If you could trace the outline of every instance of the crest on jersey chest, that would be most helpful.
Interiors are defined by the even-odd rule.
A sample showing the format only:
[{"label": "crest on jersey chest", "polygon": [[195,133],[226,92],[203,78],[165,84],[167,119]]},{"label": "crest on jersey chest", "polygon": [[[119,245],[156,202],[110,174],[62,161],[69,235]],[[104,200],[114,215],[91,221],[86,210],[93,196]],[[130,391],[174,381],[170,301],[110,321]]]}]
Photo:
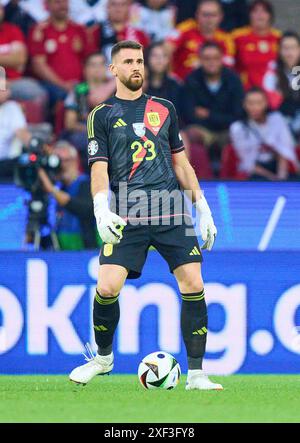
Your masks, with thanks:
[{"label": "crest on jersey chest", "polygon": [[149,123],[152,127],[156,127],[160,126],[161,122],[160,121],[160,117],[158,112],[148,112],[147,114],[147,118]]},{"label": "crest on jersey chest", "polygon": [[163,103],[158,102],[155,97],[152,99],[148,99],[145,107],[144,120],[145,125],[148,130],[151,131],[154,136],[158,135],[166,120],[169,114],[168,107]]},{"label": "crest on jersey chest", "polygon": [[146,132],[146,128],[144,122],[140,122],[142,123],[134,123],[132,124],[134,132],[138,137],[142,137],[144,136]]}]

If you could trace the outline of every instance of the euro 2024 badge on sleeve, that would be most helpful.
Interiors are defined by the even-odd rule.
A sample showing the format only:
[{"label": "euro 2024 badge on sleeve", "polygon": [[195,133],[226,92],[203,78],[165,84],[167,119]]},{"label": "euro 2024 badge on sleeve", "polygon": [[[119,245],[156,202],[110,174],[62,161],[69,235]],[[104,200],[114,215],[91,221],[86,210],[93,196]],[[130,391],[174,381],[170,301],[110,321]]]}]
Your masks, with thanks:
[{"label": "euro 2024 badge on sleeve", "polygon": [[94,155],[98,152],[99,146],[97,141],[95,140],[91,140],[88,145],[88,151],[89,155]]}]

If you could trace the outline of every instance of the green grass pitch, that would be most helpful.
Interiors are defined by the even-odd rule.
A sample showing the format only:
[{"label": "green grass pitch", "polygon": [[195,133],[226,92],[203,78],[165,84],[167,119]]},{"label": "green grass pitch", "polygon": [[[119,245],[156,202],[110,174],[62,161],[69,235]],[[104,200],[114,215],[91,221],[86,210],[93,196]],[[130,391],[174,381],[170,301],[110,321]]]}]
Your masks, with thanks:
[{"label": "green grass pitch", "polygon": [[176,389],[169,391],[157,390],[149,391],[142,388],[136,376],[128,375],[109,375],[95,378],[89,385],[82,387],[69,382],[67,376],[0,376],[0,422],[103,422],[107,423],[120,422],[146,422],[150,423],[179,422],[189,423],[208,422],[300,422],[300,398],[299,394],[300,376],[291,376],[277,375],[212,377],[213,380],[223,383],[224,391],[184,391],[185,379],[184,375]]}]

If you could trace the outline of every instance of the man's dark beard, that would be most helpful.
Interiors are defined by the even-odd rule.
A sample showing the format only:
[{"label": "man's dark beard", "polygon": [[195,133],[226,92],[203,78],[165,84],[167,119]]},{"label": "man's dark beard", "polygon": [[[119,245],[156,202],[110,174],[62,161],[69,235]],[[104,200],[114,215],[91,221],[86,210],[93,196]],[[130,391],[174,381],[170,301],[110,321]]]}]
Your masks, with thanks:
[{"label": "man's dark beard", "polygon": [[121,80],[124,85],[130,90],[134,92],[138,90],[142,87],[143,83],[143,79],[144,78],[140,77],[139,82],[135,81],[130,77],[129,79],[123,79]]}]

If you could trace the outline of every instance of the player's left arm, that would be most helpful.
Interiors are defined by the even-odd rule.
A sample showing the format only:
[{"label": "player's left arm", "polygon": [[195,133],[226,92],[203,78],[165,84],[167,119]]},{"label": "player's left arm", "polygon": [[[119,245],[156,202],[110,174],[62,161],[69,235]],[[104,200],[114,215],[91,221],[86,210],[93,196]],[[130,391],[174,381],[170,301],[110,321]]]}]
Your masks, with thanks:
[{"label": "player's left arm", "polygon": [[174,170],[178,181],[181,187],[184,191],[188,191],[187,194],[191,199],[195,207],[199,214],[200,220],[200,230],[202,239],[204,242],[202,249],[206,249],[211,250],[213,246],[217,232],[217,230],[208,204],[201,189],[197,178],[193,168],[190,163],[184,151],[172,155],[172,158]]},{"label": "player's left arm", "polygon": [[179,131],[178,120],[174,106],[172,105],[170,112],[171,122],[169,132],[169,140],[172,153],[172,161],[175,174],[180,185],[183,190],[187,191],[196,209],[199,213],[200,219],[200,230],[202,239],[204,242],[202,249],[212,249],[217,232],[209,206],[200,187],[199,183],[193,168],[190,163],[186,155],[181,137]]},{"label": "player's left arm", "polygon": [[175,174],[180,185],[182,189],[186,191],[190,191],[190,197],[193,203],[197,202],[202,196],[202,192],[197,178],[193,168],[190,163],[184,150],[180,152],[172,155],[172,161]]}]

